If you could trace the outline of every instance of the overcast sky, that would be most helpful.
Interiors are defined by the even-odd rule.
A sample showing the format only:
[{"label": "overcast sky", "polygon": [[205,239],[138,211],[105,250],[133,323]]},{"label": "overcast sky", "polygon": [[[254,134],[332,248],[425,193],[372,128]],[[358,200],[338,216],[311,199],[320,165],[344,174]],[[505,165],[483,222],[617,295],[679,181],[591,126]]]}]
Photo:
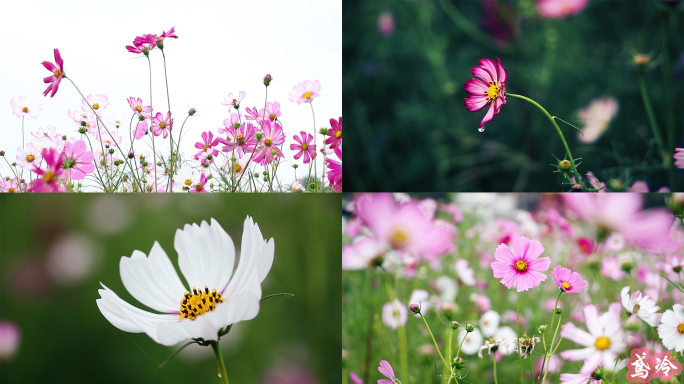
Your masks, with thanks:
[{"label": "overcast sky", "polygon": [[[341,1],[337,0],[303,0],[181,1],[167,0],[160,2],[123,0],[117,1],[69,1],[25,0],[20,2],[4,2],[0,18],[0,31],[3,52],[0,57],[0,104],[5,106],[0,114],[0,148],[6,151],[7,160],[14,162],[17,148],[21,143],[21,120],[12,114],[10,99],[26,95],[29,106],[42,104],[43,110],[38,119],[26,123],[27,143],[32,130],[52,124],[61,133],[78,138],[77,127],[68,116],[68,109],[80,109],[81,97],[66,79],[53,99],[41,95],[47,86],[41,80],[50,73],[39,63],[46,60],[54,63],[53,49],[58,47],[64,61],[64,70],[85,95],[102,93],[108,96],[110,104],[103,113],[105,120],[111,115],[119,116],[127,127],[132,114],[126,100],[130,95],[142,98],[145,104],[149,104],[149,76],[147,60],[126,50],[136,36],[147,33],[160,34],[174,26],[179,39],[167,39],[165,45],[171,106],[176,136],[189,107],[195,107],[199,113],[188,120],[180,150],[186,154],[194,154],[194,145],[203,131],[210,130],[216,135],[229,110],[220,104],[229,92],[247,91],[240,110],[250,107],[264,108],[263,76],[269,72],[274,80],[268,88],[268,100],[280,102],[286,140],[286,162],[294,161],[289,146],[293,136],[303,130],[310,133],[313,129],[311,110],[307,104],[298,105],[288,100],[288,95],[294,85],[305,80],[319,80],[322,86],[319,97],[313,102],[317,127],[330,126],[329,119],[341,117],[342,109]],[[167,111],[162,55],[156,48],[151,54],[154,111]],[[287,164],[279,169],[280,180],[293,180],[292,168]],[[7,164],[1,161],[0,172],[5,177],[9,171]],[[127,128],[120,128],[126,144],[128,140]],[[298,177],[304,168],[300,157]],[[323,160],[319,158],[318,168],[320,173]],[[319,134],[317,141],[319,148],[322,142]]]}]

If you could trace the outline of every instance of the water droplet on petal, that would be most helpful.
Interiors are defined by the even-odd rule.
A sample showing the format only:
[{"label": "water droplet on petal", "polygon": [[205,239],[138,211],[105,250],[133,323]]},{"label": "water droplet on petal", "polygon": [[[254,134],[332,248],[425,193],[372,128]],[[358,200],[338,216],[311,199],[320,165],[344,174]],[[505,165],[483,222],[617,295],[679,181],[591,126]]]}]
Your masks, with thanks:
[{"label": "water droplet on petal", "polygon": [[483,125],[482,127],[478,128],[479,133],[480,132],[484,132],[485,129]]}]

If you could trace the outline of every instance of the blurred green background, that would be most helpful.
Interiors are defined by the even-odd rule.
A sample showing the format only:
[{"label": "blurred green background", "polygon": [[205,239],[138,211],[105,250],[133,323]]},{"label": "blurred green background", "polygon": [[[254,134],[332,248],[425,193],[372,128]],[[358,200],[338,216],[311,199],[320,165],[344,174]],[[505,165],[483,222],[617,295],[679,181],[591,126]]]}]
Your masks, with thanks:
[{"label": "blurred green background", "polygon": [[[470,113],[463,103],[468,94],[463,88],[465,81],[473,77],[469,71],[483,58],[500,59],[509,73],[505,91],[526,96],[540,103],[549,113],[582,128],[576,112],[598,97],[615,97],[620,109],[602,138],[590,145],[580,143],[577,130],[559,121],[574,157],[582,157],[581,174],[591,171],[602,181],[618,179],[627,187],[637,180],[645,180],[652,192],[667,184],[675,191],[662,164],[641,97],[638,73],[632,57],[639,52],[654,58],[645,75],[648,91],[670,159],[676,147],[684,146],[683,121],[684,1],[615,1],[593,0],[578,14],[558,19],[540,18],[534,0],[432,1],[343,1],[343,84],[344,112],[354,133],[347,137],[344,182],[353,191],[566,191],[561,175],[552,173],[553,154],[562,159],[565,151],[554,127],[538,108],[525,101],[511,97],[481,134],[477,128],[487,109]],[[380,17],[389,14],[394,21],[393,33],[380,33]],[[667,133],[668,106],[673,109],[672,136]],[[675,170],[679,190],[684,187],[684,170]],[[665,75],[663,63],[671,64],[673,77]],[[669,99],[666,84],[671,84],[673,97]]]},{"label": "blurred green background", "polygon": [[210,347],[188,348],[159,371],[154,370],[181,345],[171,348],[157,344],[146,335],[123,332],[109,323],[96,306],[100,281],[134,306],[148,310],[125,290],[119,274],[119,259],[138,249],[148,254],[155,240],[162,246],[178,271],[178,257],[173,245],[175,231],[187,223],[199,223],[214,217],[233,240],[238,254],[246,215],[252,216],[266,239],[273,238],[276,243],[273,268],[262,284],[263,295],[285,292],[295,294],[292,298],[272,298],[264,301],[256,319],[236,324],[220,343],[231,383],[306,384],[339,382],[341,337],[341,294],[340,259],[341,229],[340,196],[320,194],[241,195],[120,196],[87,194],[66,196],[0,195],[0,319],[14,322],[21,328],[22,340],[17,353],[11,360],[0,362],[0,383],[219,383],[216,361]]}]

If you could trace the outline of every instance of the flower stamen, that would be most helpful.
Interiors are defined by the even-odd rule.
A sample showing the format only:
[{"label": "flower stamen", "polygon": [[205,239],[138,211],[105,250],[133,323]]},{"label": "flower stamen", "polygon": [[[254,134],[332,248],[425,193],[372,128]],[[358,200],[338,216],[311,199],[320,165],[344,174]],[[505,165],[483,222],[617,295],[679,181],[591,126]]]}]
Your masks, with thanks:
[{"label": "flower stamen", "polygon": [[515,264],[515,269],[519,272],[524,272],[526,271],[528,267],[526,262],[523,260],[518,260]]},{"label": "flower stamen", "polygon": [[610,347],[611,343],[610,339],[604,336],[598,337],[595,343],[595,347],[599,350],[604,350]]},{"label": "flower stamen", "polygon": [[684,334],[684,324],[679,324],[677,327],[677,331],[681,334]]},{"label": "flower stamen", "polygon": [[218,292],[214,288],[210,294],[209,290],[207,285],[203,292],[200,288],[199,292],[194,286],[192,292],[186,292],[181,302],[179,320],[186,319],[194,320],[198,316],[214,310],[217,304],[224,301],[220,292]]}]

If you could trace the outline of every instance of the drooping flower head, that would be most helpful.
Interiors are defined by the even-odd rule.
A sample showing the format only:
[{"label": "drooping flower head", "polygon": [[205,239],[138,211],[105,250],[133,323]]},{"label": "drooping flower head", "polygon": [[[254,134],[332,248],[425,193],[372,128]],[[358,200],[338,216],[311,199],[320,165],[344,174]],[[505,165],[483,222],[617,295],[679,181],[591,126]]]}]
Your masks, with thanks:
[{"label": "drooping flower head", "polygon": [[293,156],[296,161],[304,155],[303,163],[305,164],[309,163],[311,159],[315,159],[316,154],[315,149],[316,146],[310,143],[313,141],[313,136],[309,134],[304,131],[300,131],[301,138],[296,135],[293,137],[297,144],[291,144],[290,149],[294,151],[299,151]]},{"label": "drooping flower head", "polygon": [[50,62],[46,61],[42,62],[43,66],[53,74],[44,78],[44,83],[48,83],[50,84],[43,94],[46,97],[48,93],[52,92],[50,96],[52,98],[56,93],[58,89],[59,85],[61,81],[64,76],[63,61],[60,54],[58,49],[54,49],[54,53],[55,61],[56,65]]},{"label": "drooping flower head", "polygon": [[557,285],[563,292],[576,294],[583,292],[587,288],[588,284],[587,280],[583,280],[580,274],[576,272],[571,272],[571,270],[567,268],[564,268],[559,265],[555,267],[552,273],[552,277]]},{"label": "drooping flower head", "polygon": [[289,100],[298,104],[305,102],[312,102],[314,98],[318,97],[321,86],[318,80],[310,81],[312,80],[307,80],[304,82],[300,83],[293,87],[293,88],[289,95]]},{"label": "drooping flower head", "polygon": [[176,231],[174,245],[179,257],[179,266],[191,290],[184,286],[164,250],[155,242],[148,257],[141,251],[134,251],[131,257],[121,257],[120,268],[122,282],[131,295],[143,304],[163,314],[152,313],[136,308],[120,298],[111,290],[105,286],[99,291],[101,298],[97,300],[98,307],[107,320],[116,327],[126,332],[145,333],[156,342],[169,347],[187,339],[202,339],[206,341],[218,341],[219,331],[229,325],[254,318],[259,313],[259,301],[262,294],[261,283],[267,275],[273,262],[274,250],[274,240],[265,241],[257,224],[248,216],[244,226],[239,264],[233,273],[235,258],[235,248],[231,238],[214,219],[209,223],[189,225]]},{"label": "drooping flower head", "polygon": [[38,105],[37,107],[33,107],[29,108],[24,95],[20,95],[16,100],[13,97],[11,100],[11,104],[14,114],[18,117],[26,117],[30,120],[32,119],[36,119],[38,115],[43,109],[42,104]]},{"label": "drooping flower head", "polygon": [[496,62],[486,58],[480,60],[480,66],[472,68],[471,73],[478,77],[466,81],[464,88],[470,95],[464,100],[466,108],[471,111],[478,111],[489,104],[488,111],[479,125],[478,128],[482,129],[484,125],[492,119],[494,115],[498,114],[502,105],[506,104],[505,93],[505,84],[507,80],[507,72],[498,57]]},{"label": "drooping flower head", "polygon": [[544,248],[540,242],[529,239],[523,236],[512,239],[512,249],[503,243],[498,246],[495,253],[495,257],[498,261],[491,264],[494,278],[503,278],[500,282],[510,289],[515,285],[517,292],[525,291],[538,285],[548,277],[541,272],[549,270],[550,260],[548,257],[538,258],[544,252]]},{"label": "drooping flower head", "polygon": [[378,380],[377,384],[394,384],[397,380],[391,366],[386,360],[382,360],[378,369],[382,375],[383,375],[389,379],[384,379]]},{"label": "drooping flower head", "polygon": [[169,132],[172,128],[173,123],[173,119],[171,117],[171,112],[167,112],[167,115],[165,119],[161,113],[157,112],[157,113],[153,120],[153,124],[151,129],[154,135],[158,136],[163,133],[163,139],[167,138]]},{"label": "drooping flower head", "polygon": [[46,169],[42,169],[34,165],[33,172],[43,177],[35,179],[31,184],[32,186],[28,191],[35,192],[58,192],[62,190],[58,180],[60,178],[64,178],[66,172],[65,171],[62,166],[66,157],[65,153],[53,148],[50,148],[42,154],[46,165]]},{"label": "drooping flower head", "polygon": [[330,119],[331,128],[326,135],[329,136],[325,141],[325,144],[329,144],[331,149],[333,149],[342,146],[342,117],[340,116],[339,120]]}]

